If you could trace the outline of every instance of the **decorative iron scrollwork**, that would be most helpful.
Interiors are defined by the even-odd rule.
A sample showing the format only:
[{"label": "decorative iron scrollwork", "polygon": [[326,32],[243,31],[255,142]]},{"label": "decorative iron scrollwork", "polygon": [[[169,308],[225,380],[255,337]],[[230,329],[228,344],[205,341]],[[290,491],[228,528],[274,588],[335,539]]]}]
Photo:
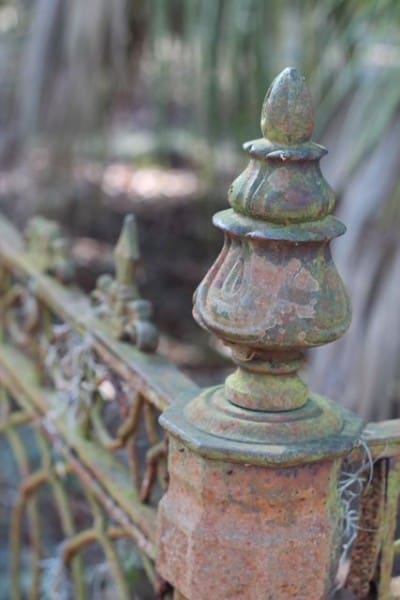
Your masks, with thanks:
[{"label": "decorative iron scrollwork", "polygon": [[25,238],[29,253],[35,262],[35,266],[44,272],[53,276],[62,283],[68,283],[72,281],[74,274],[75,268],[69,252],[69,244],[62,232],[59,224],[40,216],[36,216],[29,221],[25,231]]},{"label": "decorative iron scrollwork", "polygon": [[39,306],[36,298],[29,288],[18,283],[14,283],[5,294],[0,301],[0,310],[1,318],[5,331],[12,341],[18,346],[28,350],[30,346],[34,343],[35,338],[34,334],[38,328],[40,316]]},{"label": "decorative iron scrollwork", "polygon": [[44,341],[47,345],[45,360],[46,377],[56,389],[65,395],[67,401],[66,406],[57,408],[57,410],[64,410],[68,407],[68,416],[79,430],[87,436],[92,433],[94,413],[102,408],[96,405],[104,403],[105,395],[101,393],[101,385],[109,376],[107,368],[98,361],[92,347],[92,340],[90,335],[81,337],[65,325],[54,326],[52,336],[49,342]]}]

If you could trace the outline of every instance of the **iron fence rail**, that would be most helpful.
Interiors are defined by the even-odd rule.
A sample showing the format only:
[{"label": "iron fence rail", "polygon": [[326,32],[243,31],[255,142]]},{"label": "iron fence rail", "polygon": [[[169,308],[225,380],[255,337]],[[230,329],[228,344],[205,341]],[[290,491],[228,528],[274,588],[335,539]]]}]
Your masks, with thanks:
[{"label": "iron fence rail", "polygon": [[[0,217],[1,327],[0,364],[1,401],[0,406],[0,436],[8,440],[14,463],[13,480],[16,487],[13,500],[4,513],[2,528],[8,528],[10,557],[11,593],[12,599],[53,597],[78,598],[93,597],[93,584],[88,583],[89,568],[84,556],[88,547],[96,544],[102,549],[110,578],[114,597],[135,598],[137,586],[131,586],[132,573],[144,572],[153,589],[153,596],[167,597],[170,589],[157,575],[154,567],[156,508],[167,482],[166,459],[167,443],[158,423],[158,415],[172,400],[182,394],[194,395],[198,388],[178,370],[159,355],[141,352],[131,344],[116,339],[106,320],[99,315],[90,299],[74,287],[58,281],[39,268],[36,254],[32,254],[11,224]],[[122,539],[133,543],[136,569],[128,568],[117,547]],[[46,518],[59,523],[57,544],[46,548]],[[51,559],[56,566],[50,578],[46,565]],[[24,557],[29,554],[30,569],[24,567]],[[82,511],[89,516],[82,525]],[[48,515],[43,514],[43,506],[48,507]],[[75,476],[71,484],[70,473]]]}]

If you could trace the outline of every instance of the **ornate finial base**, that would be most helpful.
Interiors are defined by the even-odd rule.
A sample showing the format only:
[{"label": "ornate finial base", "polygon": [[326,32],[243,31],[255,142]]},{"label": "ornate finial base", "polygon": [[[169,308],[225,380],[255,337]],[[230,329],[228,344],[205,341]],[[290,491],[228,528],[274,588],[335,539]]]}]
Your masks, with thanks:
[{"label": "ornate finial base", "polygon": [[283,445],[316,441],[331,435],[339,435],[343,428],[343,416],[334,404],[326,399],[314,394],[310,396],[307,402],[301,407],[295,410],[285,411],[256,411],[232,404],[226,397],[223,386],[219,386],[204,391],[200,396],[188,404],[184,411],[185,418],[198,429],[213,435],[244,443]]},{"label": "ornate finial base", "polygon": [[239,346],[232,346],[232,358],[238,366],[237,370],[226,379],[225,384],[226,397],[234,404],[247,409],[261,411],[283,411],[301,408],[308,400],[308,389],[297,373],[304,363],[303,352],[262,352]]},{"label": "ornate finial base", "polygon": [[227,399],[223,385],[207,389],[194,399],[180,398],[164,412],[160,419],[162,426],[172,435],[199,454],[212,458],[228,459],[238,462],[267,465],[293,465],[322,460],[328,456],[341,456],[352,450],[363,427],[363,423],[361,419],[329,400],[312,393],[303,407],[294,410],[284,411],[268,411],[252,410],[237,406]]},{"label": "ornate finial base", "polygon": [[255,411],[270,411],[275,412],[298,409],[304,406],[308,398],[308,391],[307,387],[297,375],[290,374],[278,376],[272,373],[253,373],[239,367],[232,375],[228,376],[225,382],[225,390],[227,398],[235,405]]}]

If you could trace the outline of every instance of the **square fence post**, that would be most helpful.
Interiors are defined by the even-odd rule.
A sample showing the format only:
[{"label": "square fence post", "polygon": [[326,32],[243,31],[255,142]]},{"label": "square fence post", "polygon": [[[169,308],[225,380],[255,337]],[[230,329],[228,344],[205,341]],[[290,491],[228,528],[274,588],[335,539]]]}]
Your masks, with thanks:
[{"label": "square fence post", "polygon": [[312,141],[313,119],[309,93],[304,80],[295,69],[287,68],[274,80],[264,100],[261,119],[262,138],[245,144],[251,163],[232,185],[229,192],[230,209],[215,214],[214,222],[225,234],[224,248],[195,293],[194,315],[198,323],[229,346],[237,369],[222,385],[204,391],[196,398],[181,398],[165,411],[160,421],[170,435],[169,462],[170,486],[159,507],[157,569],[176,589],[175,600],[320,600],[328,598],[333,588],[341,542],[342,512],[338,489],[338,474],[342,457],[351,451],[359,437],[362,425],[358,418],[326,399],[310,392],[298,374],[307,348],[329,343],[342,335],[350,325],[351,313],[348,297],[331,257],[329,241],[345,232],[345,226],[331,215],[334,205],[334,194],[322,175],[318,163],[327,150]]}]

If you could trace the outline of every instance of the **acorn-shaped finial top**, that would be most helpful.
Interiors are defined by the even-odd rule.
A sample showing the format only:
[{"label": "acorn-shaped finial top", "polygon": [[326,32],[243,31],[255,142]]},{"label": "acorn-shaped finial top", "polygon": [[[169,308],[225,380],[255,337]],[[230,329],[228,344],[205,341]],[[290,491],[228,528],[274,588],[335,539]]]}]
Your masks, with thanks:
[{"label": "acorn-shaped finial top", "polygon": [[285,145],[294,145],[303,143],[311,139],[313,128],[313,113],[310,94],[304,78],[299,73],[297,69],[288,67],[281,72],[273,81],[267,93],[262,107],[261,120],[261,129],[264,137],[273,142]]}]

